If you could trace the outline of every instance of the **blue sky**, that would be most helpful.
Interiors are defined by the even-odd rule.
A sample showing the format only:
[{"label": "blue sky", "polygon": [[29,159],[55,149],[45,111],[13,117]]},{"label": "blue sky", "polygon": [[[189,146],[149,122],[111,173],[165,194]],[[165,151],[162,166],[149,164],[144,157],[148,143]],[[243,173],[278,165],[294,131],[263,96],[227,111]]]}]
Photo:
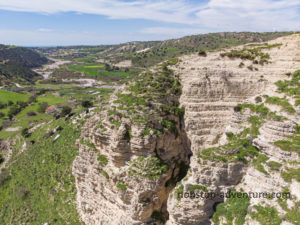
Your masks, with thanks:
[{"label": "blue sky", "polygon": [[0,43],[28,46],[43,46],[83,44],[87,45],[106,44],[112,44],[130,41],[161,40],[180,37],[187,35],[213,32],[232,31],[281,31],[300,30],[300,0],[35,0],[0,0]]}]

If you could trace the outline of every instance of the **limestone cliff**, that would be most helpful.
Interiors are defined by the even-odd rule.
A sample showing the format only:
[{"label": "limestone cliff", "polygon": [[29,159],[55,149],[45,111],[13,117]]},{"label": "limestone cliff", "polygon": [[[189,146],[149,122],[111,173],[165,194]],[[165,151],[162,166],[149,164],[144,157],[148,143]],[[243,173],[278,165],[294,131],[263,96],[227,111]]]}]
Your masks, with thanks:
[{"label": "limestone cliff", "polygon": [[[255,45],[244,46],[231,50],[211,53],[206,57],[194,55],[182,57],[182,63],[178,65],[176,72],[180,77],[183,85],[183,92],[179,102],[185,107],[185,119],[187,135],[191,141],[192,156],[188,175],[174,191],[181,189],[183,193],[189,191],[190,187],[204,187],[207,192],[219,193],[228,191],[233,188],[247,192],[281,192],[284,187],[289,187],[290,191],[294,190],[293,194],[299,194],[294,189],[300,185],[294,179],[293,184],[284,180],[279,174],[286,170],[284,164],[290,168],[300,168],[289,163],[293,161],[299,162],[299,149],[294,151],[284,151],[273,143],[277,141],[286,140],[286,136],[294,134],[297,121],[299,124],[299,106],[294,106],[295,99],[291,96],[286,97],[288,101],[296,111],[290,114],[273,105],[268,103],[268,96],[284,97],[285,93],[278,93],[277,87],[274,83],[279,80],[292,79],[287,76],[300,68],[300,34],[273,40],[267,45]],[[217,203],[225,201],[224,198],[205,199],[173,198],[168,199],[168,210],[170,218],[167,224],[210,224]],[[236,140],[230,141],[232,135],[243,142],[249,140],[249,144],[253,145],[259,153],[258,158],[263,158],[262,163],[258,167],[258,161],[255,156],[250,154],[245,157],[248,162],[238,159],[240,153],[247,154]],[[256,58],[252,58],[247,55],[237,55],[244,49],[254,49],[264,54],[268,58],[265,63],[261,62]],[[249,201],[251,205],[261,204],[275,206],[281,211],[276,199],[270,200],[253,198]],[[279,171],[271,171],[270,163],[281,165]],[[256,224],[251,217],[247,217],[249,224]],[[260,119],[259,123],[254,123],[251,119]],[[226,222],[224,215],[222,220],[221,224]],[[243,130],[246,135],[242,140],[242,134]],[[249,128],[251,132],[245,132],[245,128]],[[244,56],[251,59],[240,59]],[[281,116],[286,117],[279,122]],[[295,203],[291,203],[291,207],[295,207]],[[259,107],[264,110],[254,110]],[[210,147],[222,146],[216,149]],[[218,218],[213,221],[218,223]],[[275,112],[279,117],[274,116]]]},{"label": "limestone cliff", "polygon": [[[235,220],[234,224],[258,224],[261,219],[261,210],[272,209],[282,224],[296,224],[298,219],[293,216],[294,209],[299,205],[299,179],[295,174],[299,173],[299,111],[299,75],[294,72],[300,68],[300,34],[295,34],[265,43],[253,44],[206,54],[184,56],[178,61],[165,63],[154,68],[152,72],[142,74],[137,81],[120,88],[98,114],[89,119],[82,131],[82,136],[78,143],[80,153],[73,165],[73,171],[76,181],[78,210],[83,221],[87,224],[149,224],[153,223],[180,224],[221,224]],[[262,199],[246,199],[244,206],[246,210],[243,217],[237,215],[229,218],[218,209],[232,203],[223,197],[194,199],[183,197],[184,193],[201,192],[218,194],[234,190],[241,192],[282,192],[284,188],[296,196],[292,200]],[[291,137],[296,142],[289,142]]]},{"label": "limestone cliff", "polygon": [[184,177],[188,168],[190,153],[190,145],[183,127],[183,109],[179,107],[178,99],[181,92],[180,83],[166,65],[162,65],[155,73],[142,74],[138,82],[118,90],[101,112],[87,122],[82,131],[82,138],[78,143],[80,154],[74,162],[73,173],[76,178],[78,210],[85,224],[140,224],[154,221],[163,222],[169,217],[166,208],[167,200],[170,192],[178,181]]}]

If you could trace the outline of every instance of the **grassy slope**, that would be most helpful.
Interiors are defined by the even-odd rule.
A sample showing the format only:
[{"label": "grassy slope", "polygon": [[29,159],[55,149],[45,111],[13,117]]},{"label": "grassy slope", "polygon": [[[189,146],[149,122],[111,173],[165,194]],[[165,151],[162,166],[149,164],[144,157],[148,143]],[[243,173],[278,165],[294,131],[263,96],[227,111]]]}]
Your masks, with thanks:
[{"label": "grassy slope", "polygon": [[29,95],[19,94],[20,93],[10,92],[5,90],[1,90],[0,88],[0,102],[7,103],[9,101],[13,101],[14,103],[18,101],[26,101],[29,97]]},{"label": "grassy slope", "polygon": [[[78,72],[83,72],[88,76],[114,76],[125,77],[129,77],[130,75],[129,73],[123,72],[110,72],[103,69],[102,69],[104,66],[96,64],[92,64],[88,63],[89,64],[80,64],[72,65],[68,66],[68,69]],[[101,73],[100,70],[100,68],[101,69]]]},{"label": "grassy slope", "polygon": [[[17,122],[12,125],[12,127],[20,127],[24,128],[28,127],[29,123],[33,121],[48,121],[54,118],[53,117],[52,115],[38,113],[36,116],[28,116],[27,113],[33,111],[33,112],[37,112],[38,107],[40,103],[45,102],[47,102],[49,106],[50,105],[54,105],[60,103],[66,103],[68,99],[68,97],[62,96],[64,97],[56,96],[52,95],[51,93],[47,93],[47,94],[38,97],[37,102],[32,104],[28,106],[24,109],[15,117],[16,121]],[[1,99],[5,99],[7,96],[8,98],[7,99],[11,99],[10,95],[11,96],[17,95],[16,99],[23,101],[25,100],[26,101],[29,95],[23,94],[17,94],[13,92],[9,92],[9,95],[4,95],[0,92]],[[8,132],[4,130],[0,132],[0,138],[4,139],[13,136],[21,131],[9,132]],[[10,109],[8,108],[0,110],[1,111],[5,113]],[[0,119],[0,123],[5,119],[3,118],[4,119]]]},{"label": "grassy slope", "polygon": [[[61,119],[48,124],[41,129],[36,130],[30,139],[37,142],[33,145],[27,142],[28,149],[16,157],[12,158],[13,163],[8,169],[11,175],[10,179],[0,186],[0,224],[42,224],[46,223],[53,224],[81,224],[76,211],[75,200],[76,189],[71,171],[71,165],[78,151],[74,141],[80,136],[80,127],[76,127]],[[48,139],[43,137],[48,127],[52,129],[59,125],[64,128],[61,132],[61,138],[53,144],[53,136]],[[15,146],[14,157],[20,150],[21,144]],[[22,195],[22,189],[26,191]]]}]

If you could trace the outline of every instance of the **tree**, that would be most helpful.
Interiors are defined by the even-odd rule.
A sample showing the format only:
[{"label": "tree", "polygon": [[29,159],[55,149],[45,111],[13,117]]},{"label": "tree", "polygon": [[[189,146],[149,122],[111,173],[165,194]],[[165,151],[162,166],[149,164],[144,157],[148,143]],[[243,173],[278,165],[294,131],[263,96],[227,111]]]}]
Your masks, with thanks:
[{"label": "tree", "polygon": [[21,132],[21,135],[26,138],[30,137],[31,135],[31,133],[29,133],[29,129],[28,128],[24,128]]},{"label": "tree", "polygon": [[10,120],[11,119],[21,111],[21,108],[16,105],[12,105],[9,110],[8,112],[8,116]]},{"label": "tree", "polygon": [[62,110],[60,115],[63,117],[69,115],[71,113],[72,109],[68,106],[63,106]]},{"label": "tree", "polygon": [[207,55],[207,54],[204,50],[200,50],[198,54],[200,56],[206,57]]},{"label": "tree", "polygon": [[47,107],[48,107],[48,103],[47,102],[43,102],[41,103],[40,103],[37,111],[40,113],[44,113]]},{"label": "tree", "polygon": [[29,97],[28,102],[28,103],[32,103],[37,101],[36,98],[36,96],[33,96],[33,95]]},{"label": "tree", "polygon": [[88,100],[83,100],[85,101],[82,101],[81,105],[83,106],[81,107],[88,108],[89,108],[93,106],[93,103],[92,102]]}]

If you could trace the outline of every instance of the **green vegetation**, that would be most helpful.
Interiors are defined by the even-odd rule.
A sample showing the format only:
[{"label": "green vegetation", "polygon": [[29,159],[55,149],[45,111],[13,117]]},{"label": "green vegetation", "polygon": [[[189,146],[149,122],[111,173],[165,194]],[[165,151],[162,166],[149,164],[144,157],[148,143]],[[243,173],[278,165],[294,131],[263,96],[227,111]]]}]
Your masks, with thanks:
[{"label": "green vegetation", "polygon": [[268,49],[281,46],[283,44],[277,44],[269,45],[268,44],[254,48],[246,48],[239,50],[232,50],[229,52],[219,54],[221,55],[219,56],[224,57],[226,56],[230,58],[236,58],[245,59],[253,61],[254,64],[259,64],[263,65],[264,63],[268,63],[268,60],[270,57],[268,53],[265,53],[261,52],[261,50],[266,49]]},{"label": "green vegetation", "polygon": [[296,179],[296,181],[300,182],[300,168],[296,169],[292,168],[288,168],[286,167],[284,172],[283,170],[281,173],[281,177],[287,182],[292,182],[292,179]]},{"label": "green vegetation", "polygon": [[254,168],[255,168],[259,171],[265,174],[268,174],[263,165],[263,163],[264,165],[269,158],[266,155],[259,153],[257,157],[253,160],[253,164]]},{"label": "green vegetation", "polygon": [[[142,67],[140,66],[146,67],[154,65],[158,63],[184,54],[201,52],[204,57],[203,51],[204,52],[244,44],[249,42],[249,37],[258,37],[265,41],[275,38],[275,35],[283,35],[285,34],[265,33],[251,33],[247,32],[239,33],[227,33],[229,32],[223,34],[215,33],[200,35],[195,35],[182,38],[178,39],[171,40],[161,45],[160,42],[154,44],[152,48],[147,51],[139,53],[132,53],[128,55],[124,55],[123,59],[131,59],[134,66]],[[276,47],[275,45],[271,47]]]},{"label": "green vegetation", "polygon": [[294,141],[283,140],[278,141],[274,142],[274,144],[282,149],[282,150],[292,152],[292,151],[299,152],[300,146],[300,140],[296,141],[292,142]]},{"label": "green vegetation", "polygon": [[129,162],[130,166],[129,171],[129,175],[133,177],[145,177],[151,180],[159,178],[166,173],[168,169],[168,165],[160,160],[159,158],[155,157],[147,157],[141,156]]},{"label": "green vegetation", "polygon": [[182,197],[184,192],[184,188],[183,183],[182,185],[180,181],[179,184],[178,182],[175,188],[174,193],[174,194],[177,200],[180,201]]},{"label": "green vegetation", "polygon": [[100,171],[103,176],[108,180],[109,179],[109,175],[108,174],[105,170],[101,169],[101,171]]},{"label": "green vegetation", "polygon": [[253,212],[251,213],[251,217],[257,221],[262,225],[280,225],[282,221],[278,215],[278,214],[277,210],[273,207],[269,207],[269,206],[264,207],[259,205],[255,205],[254,208],[257,212]]},{"label": "green vegetation", "polygon": [[257,105],[246,103],[242,104],[238,104],[238,108],[239,107],[241,112],[243,112],[244,109],[248,108],[250,109],[252,113],[256,113],[260,115],[260,117],[265,118],[267,117],[269,113],[269,109],[265,106],[264,105],[264,104]]},{"label": "green vegetation", "polygon": [[127,190],[127,186],[124,181],[121,180],[117,182],[117,187],[122,191],[126,191]]},{"label": "green vegetation", "polygon": [[108,163],[108,160],[106,156],[105,155],[101,155],[101,153],[98,157],[98,161],[101,167],[105,167]]},{"label": "green vegetation", "polygon": [[298,99],[300,95],[300,70],[294,71],[292,79],[290,80],[279,81],[275,83],[277,85],[279,93],[280,92],[285,93],[289,95],[290,96],[297,96]]},{"label": "green vegetation", "polygon": [[[226,220],[226,224],[233,224],[233,220],[235,225],[244,225],[245,223],[245,218],[247,214],[250,203],[249,199],[247,196],[240,192],[235,192],[237,191],[233,190],[229,193],[230,195],[224,203],[219,203],[216,208],[215,212],[213,215],[212,220],[214,224],[219,225],[221,217],[224,217]],[[241,198],[236,196],[241,194]]]},{"label": "green vegetation", "polygon": [[270,120],[281,121],[285,119],[284,117],[280,116],[275,113],[270,111],[264,104],[255,105],[253,104],[245,103],[243,104],[238,104],[235,108],[234,106],[234,111],[243,113],[245,109],[249,108],[251,112],[256,114],[258,115],[253,115],[249,117],[248,121],[251,125],[251,127],[246,129],[245,129],[244,133],[248,133],[253,137],[257,137],[258,134],[259,136],[259,129],[263,124],[266,120]]},{"label": "green vegetation", "polygon": [[282,110],[289,113],[289,114],[293,114],[295,113],[295,109],[293,107],[288,101],[288,100],[284,98],[274,97],[276,96],[270,97],[266,95],[265,96],[263,96],[267,99],[266,100],[265,102],[269,104],[273,104],[281,106]]},{"label": "green vegetation", "polygon": [[[172,70],[168,68],[169,65],[173,65],[179,61],[176,59],[168,61],[160,65],[160,69],[157,73],[147,72],[140,75],[135,82],[132,82],[127,89],[127,93],[116,93],[116,99],[108,112],[110,122],[118,127],[121,125],[122,118],[130,119],[133,123],[145,125],[143,135],[149,135],[152,130],[154,135],[158,135],[164,132],[168,132],[172,133],[177,137],[178,133],[178,129],[177,125],[180,120],[182,120],[185,112],[184,108],[179,106],[178,99],[181,93],[181,86],[178,78],[174,75]],[[130,140],[130,136],[128,133],[125,139]]]},{"label": "green vegetation", "polygon": [[31,95],[26,94],[22,94],[13,92],[0,89],[0,104],[8,104],[9,100],[10,101],[14,103],[19,102],[23,102],[28,100],[30,96]]},{"label": "green vegetation", "polygon": [[258,156],[258,149],[251,145],[250,141],[245,138],[245,133],[244,133],[237,135],[238,136],[232,135],[230,138],[229,143],[222,146],[205,149],[200,152],[198,156],[199,158],[199,162],[200,164],[202,159],[204,160],[221,161],[225,163],[231,162],[234,161],[241,161],[245,163],[247,163],[249,158],[254,158],[252,157]]},{"label": "green vegetation", "polygon": [[103,64],[87,63],[78,63],[80,64],[75,64],[67,66],[68,69],[76,72],[83,73],[88,77],[94,78],[96,77],[105,78],[115,77],[124,78],[128,78],[132,77],[132,74],[124,71],[126,70],[116,67],[112,67],[108,64],[102,65]]},{"label": "green vegetation", "polygon": [[281,168],[282,164],[274,161],[269,161],[267,164],[270,168],[271,171],[277,171]]},{"label": "green vegetation", "polygon": [[23,84],[27,83],[31,83],[41,77],[41,76],[31,70],[32,68],[40,66],[48,62],[47,58],[28,48],[19,47],[15,47],[0,45],[0,84],[9,84],[13,82],[18,82]]},{"label": "green vegetation", "polygon": [[80,144],[84,145],[92,149],[96,152],[96,148],[95,145],[91,142],[81,139],[80,140]]},{"label": "green vegetation", "polygon": [[99,75],[99,68],[103,68],[104,66],[105,65],[89,64],[77,64],[73,65],[70,65],[69,64],[68,69],[79,72],[82,72],[89,76],[95,76]]},{"label": "green vegetation", "polygon": [[206,187],[202,185],[194,185],[190,184],[189,186],[188,184],[188,190],[192,192],[197,191],[201,191],[208,192],[208,191],[207,187]]},{"label": "green vegetation", "polygon": [[259,129],[262,125],[263,122],[262,121],[260,118],[261,117],[256,116],[253,116],[249,117],[248,121],[251,125],[251,128],[249,130],[249,134],[253,137],[257,137],[258,134],[259,136]]},{"label": "green vegetation", "polygon": [[299,155],[300,153],[300,126],[296,124],[295,131],[292,136],[287,136],[288,140],[281,140],[274,142],[274,144],[282,149],[282,150],[292,152],[298,152]]},{"label": "green vegetation", "polygon": [[[300,224],[300,216],[299,211],[300,205],[300,201],[294,201],[294,206],[290,208],[288,206],[287,202],[287,198],[278,198],[277,201],[282,209],[287,212],[286,213],[284,216],[285,219],[290,222],[294,224]],[[284,187],[283,193],[290,193],[289,189],[286,187],[285,189]]]},{"label": "green vegetation", "polygon": [[[14,147],[11,164],[7,169],[9,176],[4,183],[0,184],[0,224],[42,224],[46,223],[53,224],[81,224],[76,210],[75,201],[76,190],[74,178],[72,175],[72,165],[78,150],[75,144],[75,140],[79,138],[81,129],[61,119],[59,119],[35,131],[31,135],[30,140],[34,140],[36,144],[27,143],[27,150],[21,153],[20,150],[24,140],[17,141]],[[60,137],[57,141],[53,143],[53,138],[45,138],[44,135],[48,129],[52,129],[58,126],[65,128],[60,133]]]}]

